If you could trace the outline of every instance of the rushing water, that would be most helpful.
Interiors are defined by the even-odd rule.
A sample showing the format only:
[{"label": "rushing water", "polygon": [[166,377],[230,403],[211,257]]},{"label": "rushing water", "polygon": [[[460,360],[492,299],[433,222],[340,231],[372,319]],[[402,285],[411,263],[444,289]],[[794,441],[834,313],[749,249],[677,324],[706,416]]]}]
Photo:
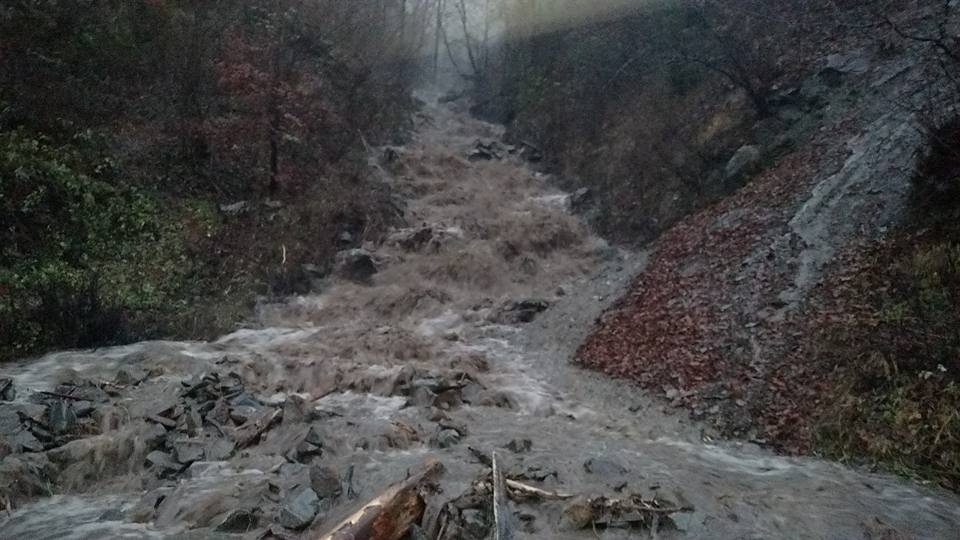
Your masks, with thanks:
[{"label": "rushing water", "polygon": [[[340,501],[329,513],[329,522],[430,456],[437,457],[448,467],[438,499],[462,493],[481,469],[466,447],[493,450],[515,439],[531,439],[530,453],[506,456],[516,468],[541,470],[546,487],[590,495],[621,490],[682,495],[696,510],[676,519],[677,529],[658,531],[663,538],[879,538],[887,526],[911,538],[960,538],[960,502],[954,495],[892,477],[872,474],[814,459],[780,457],[748,444],[707,442],[701,428],[631,387],[570,366],[569,356],[592,322],[644,265],[644,256],[610,249],[567,212],[567,197],[515,159],[465,160],[478,138],[498,139],[499,128],[472,119],[463,111],[429,104],[418,120],[419,132],[392,163],[377,164],[377,172],[410,200],[406,215],[411,228],[370,247],[382,268],[370,285],[332,280],[323,293],[261,308],[257,324],[212,342],[153,342],[100,350],[63,352],[5,367],[4,375],[13,375],[20,399],[78,377],[111,381],[122,368],[152,373],[136,390],[119,396],[116,415],[103,424],[104,433],[59,455],[56,493],[9,512],[0,526],[2,539],[89,538],[216,538],[211,526],[234,507],[262,505],[270,499],[270,486],[286,460],[271,452],[272,438],[222,463],[195,464],[173,483],[161,484],[143,469],[142,421],[186,381],[205,373],[237,373],[262,401],[280,404],[294,393],[328,416],[324,463],[349,475],[357,498]],[[428,442],[438,423],[429,408],[412,406],[394,390],[396,381],[411,366],[430,376],[466,372],[477,382],[471,404],[450,407],[445,422],[466,426],[464,439],[443,450]],[[529,519],[519,538],[625,538],[648,533],[615,529],[604,531],[565,531],[557,527],[560,509],[546,504],[523,508]],[[552,306],[531,324],[510,324],[495,317],[507,300],[546,298]],[[583,462],[591,458],[615,461],[615,476],[586,472]],[[421,247],[402,241],[424,226],[432,229],[431,241]],[[159,488],[174,494],[151,506],[150,494]],[[151,519],[137,524],[145,504]]]}]

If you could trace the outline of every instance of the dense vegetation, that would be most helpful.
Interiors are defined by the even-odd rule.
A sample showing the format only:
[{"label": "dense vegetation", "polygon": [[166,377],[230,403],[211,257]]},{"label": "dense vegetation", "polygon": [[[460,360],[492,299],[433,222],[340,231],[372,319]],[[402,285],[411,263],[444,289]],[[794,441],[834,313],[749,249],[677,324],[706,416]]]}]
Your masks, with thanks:
[{"label": "dense vegetation", "polygon": [[358,242],[379,230],[396,212],[383,188],[367,178],[364,144],[401,138],[412,105],[409,95],[417,51],[424,38],[426,3],[377,0],[346,2],[150,0],[146,2],[90,2],[82,0],[16,0],[0,5],[0,210],[0,359],[26,355],[51,347],[85,346],[155,336],[200,336],[231,327],[257,295],[291,292],[305,287],[304,263],[323,270],[341,242]]}]

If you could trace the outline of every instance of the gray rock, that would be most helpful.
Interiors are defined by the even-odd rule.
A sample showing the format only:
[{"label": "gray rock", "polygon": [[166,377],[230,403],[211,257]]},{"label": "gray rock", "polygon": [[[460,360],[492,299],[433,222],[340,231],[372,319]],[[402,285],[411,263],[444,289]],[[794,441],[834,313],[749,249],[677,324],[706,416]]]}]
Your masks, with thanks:
[{"label": "gray rock", "polygon": [[461,512],[461,517],[463,529],[463,535],[464,539],[477,540],[485,539],[488,535],[490,525],[482,512],[477,509],[466,509]]},{"label": "gray rock", "polygon": [[278,518],[278,523],[287,529],[298,530],[305,528],[313,521],[319,511],[319,499],[316,493],[310,487],[300,486],[290,491],[285,498],[281,506]]},{"label": "gray rock", "polygon": [[162,446],[166,439],[167,431],[161,424],[149,423],[145,429],[143,436],[144,443],[148,449],[156,449]]},{"label": "gray rock", "polygon": [[215,527],[215,531],[220,532],[239,534],[246,533],[257,528],[259,521],[258,517],[253,511],[241,510],[231,510],[220,523]]},{"label": "gray rock", "polygon": [[407,403],[408,406],[421,407],[428,407],[432,405],[436,397],[435,393],[425,386],[415,386],[409,396]]},{"label": "gray rock", "polygon": [[249,207],[249,203],[245,201],[240,201],[235,203],[223,205],[220,205],[220,211],[226,215],[230,216],[234,216],[239,215],[247,211]]},{"label": "gray rock", "polygon": [[13,401],[16,397],[16,393],[12,378],[0,378],[0,401]]},{"label": "gray rock", "polygon": [[761,151],[759,147],[752,145],[743,145],[734,155],[729,161],[725,167],[724,174],[727,180],[736,179],[755,171],[759,164],[761,157]]},{"label": "gray rock", "polygon": [[449,448],[459,443],[462,437],[460,433],[454,429],[443,429],[436,434],[433,439],[434,445],[440,448]]},{"label": "gray rock", "polygon": [[195,461],[200,461],[203,457],[203,441],[196,439],[181,439],[173,442],[173,449],[174,453],[177,457],[177,461],[185,465],[189,465]]},{"label": "gray rock", "polygon": [[261,408],[257,406],[243,405],[239,405],[231,407],[229,415],[231,420],[238,424],[244,424],[261,412]]},{"label": "gray rock", "polygon": [[73,408],[72,404],[64,400],[58,400],[51,403],[48,410],[48,419],[47,424],[49,428],[53,433],[58,434],[64,433],[69,431],[75,427],[77,422],[77,416]]},{"label": "gray rock", "polygon": [[422,528],[415,524],[411,528],[409,532],[409,540],[429,540],[429,538]]},{"label": "gray rock", "polygon": [[510,302],[504,305],[495,312],[493,316],[493,321],[502,324],[517,324],[530,323],[541,313],[550,307],[549,301],[538,299],[526,299],[524,300]]},{"label": "gray rock", "polygon": [[593,194],[589,188],[583,187],[585,188],[580,188],[573,192],[569,197],[569,206],[571,211],[576,212],[582,211],[584,209],[592,202]]},{"label": "gray rock", "polygon": [[334,267],[334,273],[341,278],[357,282],[364,283],[368,282],[378,271],[376,262],[372,254],[367,250],[359,248],[340,252],[336,255]]},{"label": "gray rock", "polygon": [[434,239],[435,233],[432,227],[423,227],[419,228],[411,228],[401,229],[394,232],[389,236],[388,243],[396,245],[408,251],[418,251]]},{"label": "gray rock", "polygon": [[235,444],[233,441],[226,439],[214,439],[205,443],[203,453],[204,451],[204,459],[211,461],[222,461],[227,460],[232,456],[235,449]]},{"label": "gray rock", "polygon": [[115,508],[104,511],[97,519],[97,522],[117,522],[124,521],[125,517],[125,514],[123,510],[119,508]]},{"label": "gray rock", "polygon": [[864,50],[852,51],[853,52],[831,54],[827,56],[826,63],[827,61],[826,69],[835,71],[845,74],[862,74],[867,72],[870,67],[870,60]]},{"label": "gray rock", "polygon": [[85,401],[77,401],[73,403],[73,408],[75,413],[78,418],[83,418],[88,417],[94,413],[94,407],[92,402],[83,400]]},{"label": "gray rock", "polygon": [[13,448],[15,453],[26,452],[41,452],[45,449],[43,445],[33,433],[25,429],[21,429],[14,434],[12,439],[13,443]]},{"label": "gray rock", "polygon": [[532,441],[529,439],[515,439],[506,444],[505,448],[515,453],[525,453],[530,451],[532,447]]},{"label": "gray rock", "polygon": [[604,457],[596,457],[588,460],[584,463],[584,468],[588,473],[607,478],[616,478],[625,475],[628,471],[623,465],[612,459]]},{"label": "gray rock", "polygon": [[309,473],[311,486],[320,499],[324,499],[338,497],[342,492],[342,487],[340,479],[336,472],[332,468],[318,465],[314,465],[310,469]]},{"label": "gray rock", "polygon": [[151,451],[146,457],[146,461],[163,472],[168,471],[178,471],[182,469],[182,465],[175,460],[172,455],[159,451]]}]

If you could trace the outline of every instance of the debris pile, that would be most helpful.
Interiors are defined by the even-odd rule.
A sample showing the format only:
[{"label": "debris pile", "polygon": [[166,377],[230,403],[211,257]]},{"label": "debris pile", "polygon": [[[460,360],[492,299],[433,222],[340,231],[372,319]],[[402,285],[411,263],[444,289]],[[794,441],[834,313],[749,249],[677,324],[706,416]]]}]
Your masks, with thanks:
[{"label": "debris pile", "polygon": [[[471,448],[475,457],[488,467],[466,492],[442,505],[435,519],[424,524],[428,537],[440,540],[486,540],[493,533],[493,538],[512,538],[516,529],[528,534],[542,534],[549,529],[571,530],[617,528],[643,528],[653,531],[673,527],[671,516],[692,511],[693,507],[678,495],[676,501],[658,496],[647,497],[639,494],[631,494],[621,497],[576,495],[538,487],[529,483],[528,477],[520,467],[504,472],[502,459],[495,452],[491,456]],[[555,519],[556,514],[560,516],[559,523],[543,524],[543,520]]]}]

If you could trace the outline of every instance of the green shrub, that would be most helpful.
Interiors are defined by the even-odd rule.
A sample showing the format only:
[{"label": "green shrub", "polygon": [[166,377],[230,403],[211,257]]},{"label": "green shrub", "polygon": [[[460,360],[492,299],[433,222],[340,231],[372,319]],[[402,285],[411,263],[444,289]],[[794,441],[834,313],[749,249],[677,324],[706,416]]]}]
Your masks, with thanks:
[{"label": "green shrub", "polygon": [[172,288],[180,287],[176,278],[183,269],[183,255],[176,222],[164,219],[164,210],[158,199],[121,184],[116,163],[94,151],[98,144],[92,134],[84,133],[66,145],[55,145],[19,130],[0,135],[0,337],[5,346],[0,356],[24,355],[51,346],[82,346],[123,340],[131,331],[126,322],[128,312],[155,309],[166,304]]}]

